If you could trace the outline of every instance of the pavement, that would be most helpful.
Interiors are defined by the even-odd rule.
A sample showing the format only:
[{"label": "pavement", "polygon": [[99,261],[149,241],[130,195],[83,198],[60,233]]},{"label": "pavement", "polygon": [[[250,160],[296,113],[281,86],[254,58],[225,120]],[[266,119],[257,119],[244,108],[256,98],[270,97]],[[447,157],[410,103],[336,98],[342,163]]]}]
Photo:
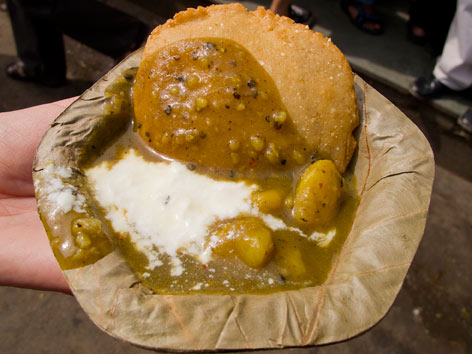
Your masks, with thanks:
[{"label": "pavement", "polygon": [[[472,353],[472,167],[471,163],[472,149],[471,137],[454,124],[457,117],[467,106],[471,106],[470,98],[453,96],[432,102],[421,102],[406,94],[406,88],[414,77],[428,74],[435,62],[427,50],[406,42],[407,1],[385,0],[379,3],[379,11],[384,17],[386,28],[384,36],[375,37],[360,32],[351,25],[335,0],[300,1],[296,3],[311,8],[317,19],[314,29],[330,36],[335,44],[346,54],[354,70],[405,113],[423,132],[428,139],[435,153],[436,173],[428,219],[423,239],[400,292],[388,314],[373,328],[347,341],[314,348],[275,350],[267,353],[315,353],[319,354],[384,353],[408,353],[455,354]],[[55,293],[4,287],[0,287],[0,353],[148,353],[149,351],[119,341],[105,334],[93,325],[72,296]],[[45,88],[33,84],[11,81],[0,71],[0,111],[18,109],[80,94],[114,65],[111,59],[71,39],[66,37],[66,53],[68,64],[68,85],[58,89]],[[159,1],[137,0],[133,2],[122,0],[108,0],[109,4],[141,18],[151,24],[159,23],[176,11],[197,3],[193,1]],[[16,51],[7,14],[0,11],[0,68],[14,60]],[[251,9],[258,5],[268,6],[268,2],[242,2]]]}]

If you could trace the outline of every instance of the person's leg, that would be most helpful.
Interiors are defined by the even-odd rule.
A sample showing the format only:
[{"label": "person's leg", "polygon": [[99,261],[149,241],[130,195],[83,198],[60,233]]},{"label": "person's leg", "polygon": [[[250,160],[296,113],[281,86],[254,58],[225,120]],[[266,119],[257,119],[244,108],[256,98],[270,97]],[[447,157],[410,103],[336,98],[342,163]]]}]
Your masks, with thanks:
[{"label": "person's leg", "polygon": [[64,83],[66,76],[66,62],[64,45],[62,32],[59,30],[49,18],[33,17],[33,23],[36,30],[36,34],[39,39],[39,52],[42,64],[41,79],[45,84],[56,85]]},{"label": "person's leg", "polygon": [[16,79],[31,80],[53,86],[63,83],[65,76],[65,62],[62,36],[47,20],[51,13],[52,5],[51,1],[25,0],[7,0],[7,4],[18,54],[19,60],[7,66],[6,71],[9,76]]},{"label": "person's leg", "polygon": [[27,13],[20,0],[7,0],[7,6],[12,28],[18,56],[23,63],[22,68],[24,72],[19,74],[24,75],[35,76],[39,74],[42,65],[39,48],[38,40],[30,17]]},{"label": "person's leg", "polygon": [[459,0],[454,18],[451,24],[445,45],[441,56],[438,60],[433,71],[432,76],[428,78],[422,77],[417,78],[410,86],[409,90],[412,95],[421,99],[428,98],[434,98],[451,92],[464,90],[472,86],[472,38],[470,35],[470,28],[472,28],[472,1],[468,0]]},{"label": "person's leg", "polygon": [[428,17],[432,15],[427,11],[427,3],[431,0],[416,0],[411,2],[409,10],[408,31],[408,38],[415,43],[420,44],[424,44],[427,38],[426,31]]},{"label": "person's leg", "polygon": [[470,31],[472,28],[472,1],[468,0],[459,0],[456,13],[451,25],[442,54],[437,63],[434,69],[433,74],[441,83],[453,90],[457,91],[466,89],[472,86],[472,40]]},{"label": "person's leg", "polygon": [[149,33],[149,29],[145,24],[133,17],[97,1],[91,0],[57,0],[54,14],[54,19],[55,23],[64,33],[85,44],[115,59],[119,59],[131,50],[137,49],[142,43]]}]

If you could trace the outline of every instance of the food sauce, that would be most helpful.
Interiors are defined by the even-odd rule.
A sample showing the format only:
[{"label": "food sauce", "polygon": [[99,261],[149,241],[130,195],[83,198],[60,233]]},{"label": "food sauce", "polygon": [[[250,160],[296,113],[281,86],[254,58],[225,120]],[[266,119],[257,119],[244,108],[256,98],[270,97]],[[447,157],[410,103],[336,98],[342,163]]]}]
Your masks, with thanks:
[{"label": "food sauce", "polygon": [[[81,166],[85,170],[104,162],[112,166],[131,148],[139,152],[148,162],[179,161],[191,171],[218,180],[241,182],[258,186],[250,200],[256,209],[281,220],[289,227],[272,231],[261,219],[248,214],[227,220],[219,220],[210,226],[207,241],[213,249],[211,260],[205,264],[183,251],[178,257],[183,270],[178,276],[172,273],[172,259],[163,252],[161,265],[150,270],[148,257],[138,250],[128,235],[115,233],[98,203],[95,212],[76,216],[70,224],[76,247],[81,250],[82,263],[60,260],[62,268],[71,268],[80,263],[82,265],[88,251],[94,247],[94,229],[98,235],[107,234],[145,285],[157,293],[180,294],[205,291],[206,293],[267,293],[320,285],[327,279],[334,258],[349,233],[357,205],[354,182],[349,174],[341,176],[332,163],[317,159],[316,151],[309,151],[304,141],[298,134],[282,102],[277,87],[264,69],[241,45],[226,39],[207,38],[182,41],[164,48],[141,64],[133,89],[135,71],[129,70],[106,90],[114,104],[105,114],[108,117],[132,112],[134,94],[134,117],[130,114],[127,130],[117,138],[110,139],[109,147],[103,153],[95,154],[89,151]],[[320,208],[333,208],[322,215],[330,216],[305,218],[311,207],[319,213]],[[78,219],[93,231],[79,235]],[[99,223],[92,220],[91,214],[101,214]],[[327,235],[335,234],[331,241]]]}]

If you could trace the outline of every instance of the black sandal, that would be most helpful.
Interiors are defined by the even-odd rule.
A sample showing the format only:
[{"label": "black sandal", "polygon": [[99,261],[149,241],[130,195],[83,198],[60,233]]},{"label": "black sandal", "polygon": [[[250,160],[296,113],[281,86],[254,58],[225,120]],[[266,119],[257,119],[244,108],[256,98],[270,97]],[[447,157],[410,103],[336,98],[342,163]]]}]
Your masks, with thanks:
[{"label": "black sandal", "polygon": [[[357,0],[341,0],[341,7],[347,15],[353,24],[361,30],[367,33],[374,35],[379,35],[383,33],[383,25],[382,21],[378,15],[367,13],[364,8],[362,3]],[[365,27],[365,24],[368,22],[377,24],[381,27],[378,30]],[[352,16],[349,10],[349,6],[355,6],[358,12],[357,16],[355,17]]]}]

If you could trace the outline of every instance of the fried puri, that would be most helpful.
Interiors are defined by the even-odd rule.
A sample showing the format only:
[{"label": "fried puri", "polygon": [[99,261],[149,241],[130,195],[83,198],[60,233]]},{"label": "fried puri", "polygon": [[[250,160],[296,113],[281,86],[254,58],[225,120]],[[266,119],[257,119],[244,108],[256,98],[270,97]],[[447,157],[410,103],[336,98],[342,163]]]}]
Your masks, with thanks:
[{"label": "fried puri", "polygon": [[359,121],[352,72],[344,56],[330,40],[319,33],[312,32],[309,28],[260,8],[250,13],[240,3],[231,5],[192,9],[180,13],[152,32],[145,47],[134,90],[134,101],[136,125],[140,135],[156,150],[170,157],[203,165],[243,169],[252,168],[256,165],[264,168],[276,166],[291,167],[304,164],[312,158],[332,160],[341,173],[345,171],[356,145],[353,133]]}]

